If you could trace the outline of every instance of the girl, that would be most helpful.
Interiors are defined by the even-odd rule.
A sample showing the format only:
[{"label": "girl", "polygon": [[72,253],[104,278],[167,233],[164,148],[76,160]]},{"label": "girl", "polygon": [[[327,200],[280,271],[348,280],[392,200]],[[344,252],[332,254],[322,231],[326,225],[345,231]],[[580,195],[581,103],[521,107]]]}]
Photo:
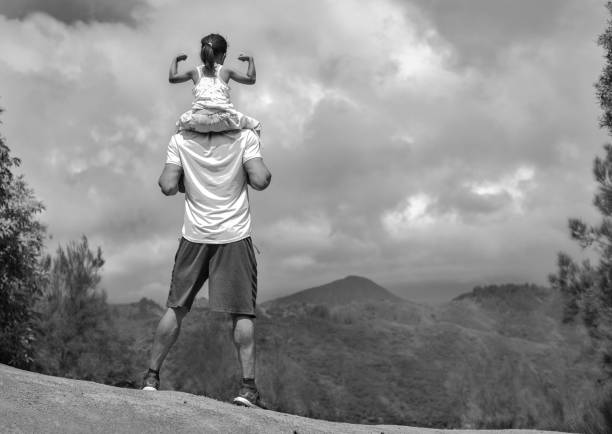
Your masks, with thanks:
[{"label": "girl", "polygon": [[230,79],[239,83],[251,85],[256,82],[256,74],[254,60],[252,56],[239,55],[238,60],[249,62],[246,75],[227,67],[223,67],[227,49],[227,41],[219,34],[210,34],[201,40],[201,49],[200,56],[203,64],[185,73],[178,73],[178,62],[183,61],[188,57],[184,54],[178,55],[171,63],[168,80],[172,83],[180,83],[192,80],[194,84],[193,93],[195,98],[191,110],[182,114],[177,123],[177,131],[186,130],[191,130],[204,133],[225,131],[239,129],[254,129],[259,135],[261,127],[259,121],[235,110],[230,99],[230,88],[228,84]]}]

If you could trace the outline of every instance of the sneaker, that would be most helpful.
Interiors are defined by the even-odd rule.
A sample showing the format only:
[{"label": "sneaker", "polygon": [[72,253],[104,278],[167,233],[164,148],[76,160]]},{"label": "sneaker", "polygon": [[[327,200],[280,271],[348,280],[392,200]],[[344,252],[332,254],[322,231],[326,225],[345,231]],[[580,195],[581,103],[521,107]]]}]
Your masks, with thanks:
[{"label": "sneaker", "polygon": [[142,390],[147,391],[157,391],[159,388],[160,383],[159,376],[152,372],[147,372],[143,380],[143,385]]},{"label": "sneaker", "polygon": [[233,399],[233,403],[237,405],[242,406],[253,408],[266,409],[266,407],[261,398],[259,393],[257,389],[245,386],[241,386],[238,396]]}]

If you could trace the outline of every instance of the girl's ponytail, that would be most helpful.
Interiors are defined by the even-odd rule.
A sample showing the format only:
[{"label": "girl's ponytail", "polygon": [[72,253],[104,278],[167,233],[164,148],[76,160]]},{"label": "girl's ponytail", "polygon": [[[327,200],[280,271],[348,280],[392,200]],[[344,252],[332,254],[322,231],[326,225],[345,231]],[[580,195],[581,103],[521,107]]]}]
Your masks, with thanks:
[{"label": "girl's ponytail", "polygon": [[201,39],[201,51],[200,56],[203,63],[205,72],[209,75],[214,75],[215,71],[215,61],[217,56],[221,54],[225,54],[227,50],[227,42],[220,34],[210,34]]},{"label": "girl's ponytail", "polygon": [[203,39],[202,43],[201,54],[201,58],[204,64],[205,70],[208,74],[213,74],[215,69],[214,67],[215,59],[213,47],[211,41],[204,41]]}]

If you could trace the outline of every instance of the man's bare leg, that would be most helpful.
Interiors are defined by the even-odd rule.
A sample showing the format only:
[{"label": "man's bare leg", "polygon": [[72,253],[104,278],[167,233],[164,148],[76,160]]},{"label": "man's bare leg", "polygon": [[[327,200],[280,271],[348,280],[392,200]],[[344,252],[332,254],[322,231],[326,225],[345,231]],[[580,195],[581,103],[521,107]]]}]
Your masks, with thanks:
[{"label": "man's bare leg", "polygon": [[233,315],[233,332],[234,344],[236,348],[243,378],[248,379],[255,379],[255,353],[254,330],[254,322],[252,317],[241,315]]},{"label": "man's bare leg", "polygon": [[168,308],[158,325],[155,335],[150,356],[149,368],[158,372],[170,349],[177,339],[179,334],[182,321],[188,310],[182,306],[177,308]]},{"label": "man's bare leg", "polygon": [[259,393],[255,384],[255,351],[254,328],[254,318],[242,315],[235,315],[233,318],[233,335],[242,374],[242,381],[239,394],[233,401],[236,404],[250,407],[263,408],[267,407],[262,401]]}]

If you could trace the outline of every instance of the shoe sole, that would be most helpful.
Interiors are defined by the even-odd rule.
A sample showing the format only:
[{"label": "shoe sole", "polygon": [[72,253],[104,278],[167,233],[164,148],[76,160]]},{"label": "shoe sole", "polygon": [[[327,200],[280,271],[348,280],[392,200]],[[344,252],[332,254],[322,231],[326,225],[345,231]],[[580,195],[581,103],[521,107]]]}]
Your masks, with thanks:
[{"label": "shoe sole", "polygon": [[262,409],[262,407],[260,407],[252,403],[248,400],[245,398],[241,397],[237,397],[233,399],[233,403],[237,405],[251,408]]},{"label": "shoe sole", "polygon": [[155,388],[150,386],[147,386],[142,388],[143,391],[156,391],[159,390]]}]

